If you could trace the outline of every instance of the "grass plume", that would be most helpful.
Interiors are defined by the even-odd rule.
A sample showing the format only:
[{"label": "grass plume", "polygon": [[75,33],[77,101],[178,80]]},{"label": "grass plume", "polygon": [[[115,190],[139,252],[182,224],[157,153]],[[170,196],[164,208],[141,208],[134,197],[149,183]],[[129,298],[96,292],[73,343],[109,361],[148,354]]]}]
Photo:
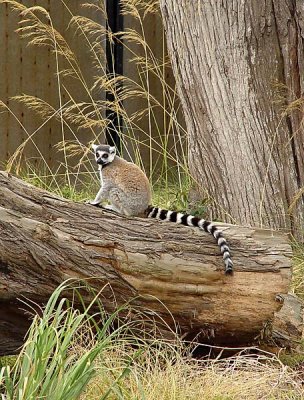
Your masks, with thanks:
[{"label": "grass plume", "polygon": [[[48,99],[42,99],[24,94],[13,99],[38,114],[43,122],[35,132],[27,132],[28,138],[16,151],[8,163],[8,169],[19,171],[26,156],[26,145],[35,143],[35,138],[43,128],[45,121],[57,120],[61,127],[62,135],[60,142],[52,144],[63,153],[63,161],[60,165],[60,175],[65,174],[65,182],[76,189],[88,177],[87,168],[82,165],[91,163],[90,152],[84,146],[93,140],[99,142],[104,141],[104,134],[110,122],[106,115],[106,110],[122,117],[123,125],[118,130],[124,149],[125,156],[140,165],[147,173],[153,185],[161,181],[167,192],[172,185],[170,179],[174,174],[178,179],[178,191],[183,190],[184,182],[190,182],[191,178],[187,166],[187,135],[177,115],[179,103],[175,88],[167,79],[167,69],[171,67],[165,49],[165,40],[163,35],[163,53],[160,58],[155,55],[147,40],[144,21],[149,14],[159,15],[158,1],[122,0],[122,13],[132,19],[139,26],[139,30],[128,28],[122,32],[114,33],[107,29],[105,23],[107,17],[103,2],[97,1],[83,5],[84,10],[94,10],[100,18],[96,20],[83,15],[74,15],[65,0],[61,2],[70,18],[66,28],[88,49],[91,64],[95,70],[95,76],[92,83],[88,83],[76,55],[62,33],[56,30],[51,13],[39,6],[27,7],[17,1],[9,0],[0,1],[9,5],[13,11],[19,13],[20,21],[16,32],[32,46],[48,47],[54,55],[56,67],[54,77],[58,90],[58,104],[49,104]],[[123,44],[125,54],[137,75],[123,76],[107,73],[105,58],[105,48],[103,44],[107,40]],[[69,156],[70,142],[77,143],[83,151],[79,159]],[[70,89],[72,80],[73,85],[77,85],[84,95],[81,101],[77,100]],[[152,90],[152,80],[157,80],[161,89],[161,96]],[[51,181],[55,179],[58,167],[48,166]],[[80,140],[78,132],[87,131],[87,141]],[[111,93],[113,98],[111,102],[106,100],[105,93]],[[41,153],[38,148],[37,158],[41,167]],[[77,179],[75,183],[75,170],[78,170]]]}]

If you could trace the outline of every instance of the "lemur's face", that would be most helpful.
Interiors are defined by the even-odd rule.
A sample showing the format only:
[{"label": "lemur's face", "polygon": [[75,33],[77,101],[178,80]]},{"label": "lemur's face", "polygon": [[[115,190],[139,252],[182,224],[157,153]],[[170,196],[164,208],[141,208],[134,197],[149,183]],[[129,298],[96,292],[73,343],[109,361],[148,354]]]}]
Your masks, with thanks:
[{"label": "lemur's face", "polygon": [[108,145],[98,145],[92,144],[92,148],[95,154],[95,159],[97,163],[98,164],[102,166],[103,166],[110,163],[114,160],[116,153],[116,148]]}]

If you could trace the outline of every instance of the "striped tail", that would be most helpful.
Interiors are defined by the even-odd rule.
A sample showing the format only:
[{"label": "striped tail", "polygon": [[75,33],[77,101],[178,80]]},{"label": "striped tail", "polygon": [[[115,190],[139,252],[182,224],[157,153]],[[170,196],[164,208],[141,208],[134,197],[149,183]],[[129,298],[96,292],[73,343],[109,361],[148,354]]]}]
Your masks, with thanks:
[{"label": "striped tail", "polygon": [[212,223],[201,218],[195,217],[191,215],[163,209],[157,207],[149,206],[147,210],[147,217],[162,220],[173,222],[178,224],[182,224],[188,226],[192,226],[197,227],[212,235],[216,240],[222,254],[225,265],[225,274],[229,275],[233,275],[233,263],[231,259],[230,249],[226,240],[223,236],[222,231],[217,228],[217,226]]}]

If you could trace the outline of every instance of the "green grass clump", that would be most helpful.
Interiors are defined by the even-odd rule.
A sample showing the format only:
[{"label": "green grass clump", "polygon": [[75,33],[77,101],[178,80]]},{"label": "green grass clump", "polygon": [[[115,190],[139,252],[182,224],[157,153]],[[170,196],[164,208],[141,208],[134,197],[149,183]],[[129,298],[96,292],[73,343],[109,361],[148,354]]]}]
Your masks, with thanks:
[{"label": "green grass clump", "polygon": [[[82,311],[73,307],[69,300],[61,296],[69,289],[69,285],[65,283],[58,287],[51,296],[44,310],[42,317],[35,315],[29,331],[27,339],[13,367],[7,365],[2,368],[0,374],[0,383],[4,389],[5,399],[10,400],[50,399],[70,400],[78,398],[88,383],[96,373],[96,367],[94,362],[98,357],[101,361],[103,350],[111,348],[114,337],[119,334],[120,328],[110,333],[109,329],[118,312],[106,317],[102,309],[97,315],[101,325],[93,336],[93,328],[96,324],[91,308],[97,301],[97,297]],[[94,343],[83,351],[77,350],[80,345],[90,341],[94,336]],[[79,292],[75,289],[74,294],[70,293],[72,297]],[[122,374],[126,372],[126,367],[122,369]]]},{"label": "green grass clump", "polygon": [[304,344],[303,342],[301,353],[297,352],[289,353],[283,352],[285,353],[280,354],[280,360],[286,365],[294,369],[296,368],[300,368],[302,367],[304,372]]},{"label": "green grass clump", "polygon": [[[82,202],[94,198],[99,188],[100,183],[96,176],[92,174],[83,179],[81,185],[72,185],[67,182],[64,176],[56,175],[48,175],[47,171],[41,170],[28,163],[25,168],[22,168],[19,172],[19,176],[27,182],[37,187],[69,200]],[[167,209],[189,213],[193,215],[203,217],[207,211],[208,203],[207,199],[194,203],[190,198],[190,193],[192,186],[192,180],[187,176],[183,176],[182,181],[178,184],[177,182],[179,178],[174,174],[167,183],[159,179],[152,187],[152,204]]]},{"label": "green grass clump", "polygon": [[94,174],[91,174],[82,179],[81,183],[74,180],[74,184],[67,181],[65,175],[63,176],[59,173],[53,175],[42,169],[36,167],[27,162],[25,167],[20,170],[18,175],[25,181],[39,188],[47,191],[61,197],[74,201],[82,202],[94,198],[97,192],[99,182],[95,178]]},{"label": "green grass clump", "polygon": [[0,357],[0,368],[8,366],[11,367],[13,367],[17,359],[17,356],[13,355],[8,355],[10,356],[4,356]]},{"label": "green grass clump", "polygon": [[208,201],[209,200],[205,199],[199,202],[195,202],[191,201],[191,191],[193,182],[191,180],[188,176],[183,176],[182,181],[178,184],[178,177],[172,176],[168,182],[164,182],[160,181],[153,185],[153,189],[152,204],[159,207],[175,211],[185,212],[189,213],[193,215],[204,216],[206,213],[208,205]]}]

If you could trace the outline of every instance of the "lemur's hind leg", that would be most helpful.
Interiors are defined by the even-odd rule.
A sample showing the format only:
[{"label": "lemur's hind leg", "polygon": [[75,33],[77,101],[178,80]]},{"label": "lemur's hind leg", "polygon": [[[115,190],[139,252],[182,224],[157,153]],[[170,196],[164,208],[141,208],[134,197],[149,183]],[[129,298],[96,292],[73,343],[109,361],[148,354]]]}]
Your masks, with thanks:
[{"label": "lemur's hind leg", "polygon": [[111,209],[114,211],[118,212],[120,214],[128,216],[131,215],[129,210],[129,206],[125,192],[117,188],[114,188],[109,191],[109,195],[108,199],[111,205]]}]

